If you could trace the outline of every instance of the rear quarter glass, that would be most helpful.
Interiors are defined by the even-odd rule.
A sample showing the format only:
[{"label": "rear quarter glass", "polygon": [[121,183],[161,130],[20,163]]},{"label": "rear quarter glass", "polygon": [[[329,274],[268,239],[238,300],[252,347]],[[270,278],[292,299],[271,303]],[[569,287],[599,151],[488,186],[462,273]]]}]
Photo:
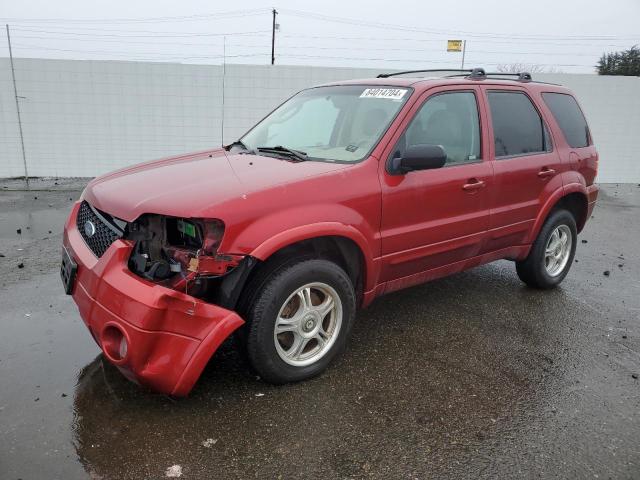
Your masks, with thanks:
[{"label": "rear quarter glass", "polygon": [[590,145],[590,134],[586,120],[574,97],[568,94],[547,92],[542,94],[543,100],[553,115],[567,142],[573,148],[582,148]]}]

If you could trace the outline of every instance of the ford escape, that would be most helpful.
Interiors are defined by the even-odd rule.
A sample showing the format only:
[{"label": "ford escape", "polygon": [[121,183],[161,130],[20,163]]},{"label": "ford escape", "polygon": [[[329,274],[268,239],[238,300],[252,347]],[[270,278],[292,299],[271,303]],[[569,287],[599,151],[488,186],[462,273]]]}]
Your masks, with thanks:
[{"label": "ford escape", "polygon": [[595,204],[598,156],[582,111],[568,88],[533,81],[528,73],[509,77],[474,69],[436,78],[420,78],[426,71],[383,74],[374,79],[340,82],[304,90],[282,104],[234,143],[221,148],[136,165],[93,179],[73,208],[65,226],[61,273],[66,292],[72,296],[87,327],[107,358],[131,380],[176,397],[188,394],[218,346],[235,331],[239,336],[255,371],[267,382],[282,383],[302,380],[320,373],[344,349],[356,312],[380,295],[501,259],[514,260],[517,274],[530,287],[545,289],[559,285],[572,265],[578,237]]}]

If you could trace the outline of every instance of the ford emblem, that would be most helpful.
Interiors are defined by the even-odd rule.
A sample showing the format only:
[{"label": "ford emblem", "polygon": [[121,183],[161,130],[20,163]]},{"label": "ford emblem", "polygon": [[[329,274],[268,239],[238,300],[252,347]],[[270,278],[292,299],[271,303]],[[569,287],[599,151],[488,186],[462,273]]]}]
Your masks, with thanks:
[{"label": "ford emblem", "polygon": [[90,238],[94,236],[96,232],[96,228],[94,224],[94,223],[89,220],[84,223],[84,231],[87,237]]}]

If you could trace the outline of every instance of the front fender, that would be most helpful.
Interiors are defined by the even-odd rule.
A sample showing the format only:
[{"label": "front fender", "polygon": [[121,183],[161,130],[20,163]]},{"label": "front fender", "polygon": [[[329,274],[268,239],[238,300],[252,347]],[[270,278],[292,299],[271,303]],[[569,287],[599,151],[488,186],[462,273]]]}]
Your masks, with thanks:
[{"label": "front fender", "polygon": [[261,218],[244,228],[227,247],[228,251],[244,252],[260,260],[265,260],[280,249],[304,240],[326,236],[334,236],[343,237],[353,241],[361,250],[366,267],[365,289],[375,287],[376,272],[374,260],[378,254],[379,246],[379,235],[359,213],[343,205],[318,204],[312,207],[308,205],[299,207],[289,208]]}]

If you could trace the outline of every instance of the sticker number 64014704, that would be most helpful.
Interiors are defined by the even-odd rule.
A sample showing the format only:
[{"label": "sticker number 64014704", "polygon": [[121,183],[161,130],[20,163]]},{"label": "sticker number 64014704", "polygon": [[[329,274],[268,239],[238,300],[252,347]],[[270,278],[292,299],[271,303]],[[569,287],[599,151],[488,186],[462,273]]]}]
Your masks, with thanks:
[{"label": "sticker number 64014704", "polygon": [[407,90],[403,89],[389,88],[368,88],[364,90],[360,96],[360,98],[381,98],[395,100],[400,100],[405,94]]}]

